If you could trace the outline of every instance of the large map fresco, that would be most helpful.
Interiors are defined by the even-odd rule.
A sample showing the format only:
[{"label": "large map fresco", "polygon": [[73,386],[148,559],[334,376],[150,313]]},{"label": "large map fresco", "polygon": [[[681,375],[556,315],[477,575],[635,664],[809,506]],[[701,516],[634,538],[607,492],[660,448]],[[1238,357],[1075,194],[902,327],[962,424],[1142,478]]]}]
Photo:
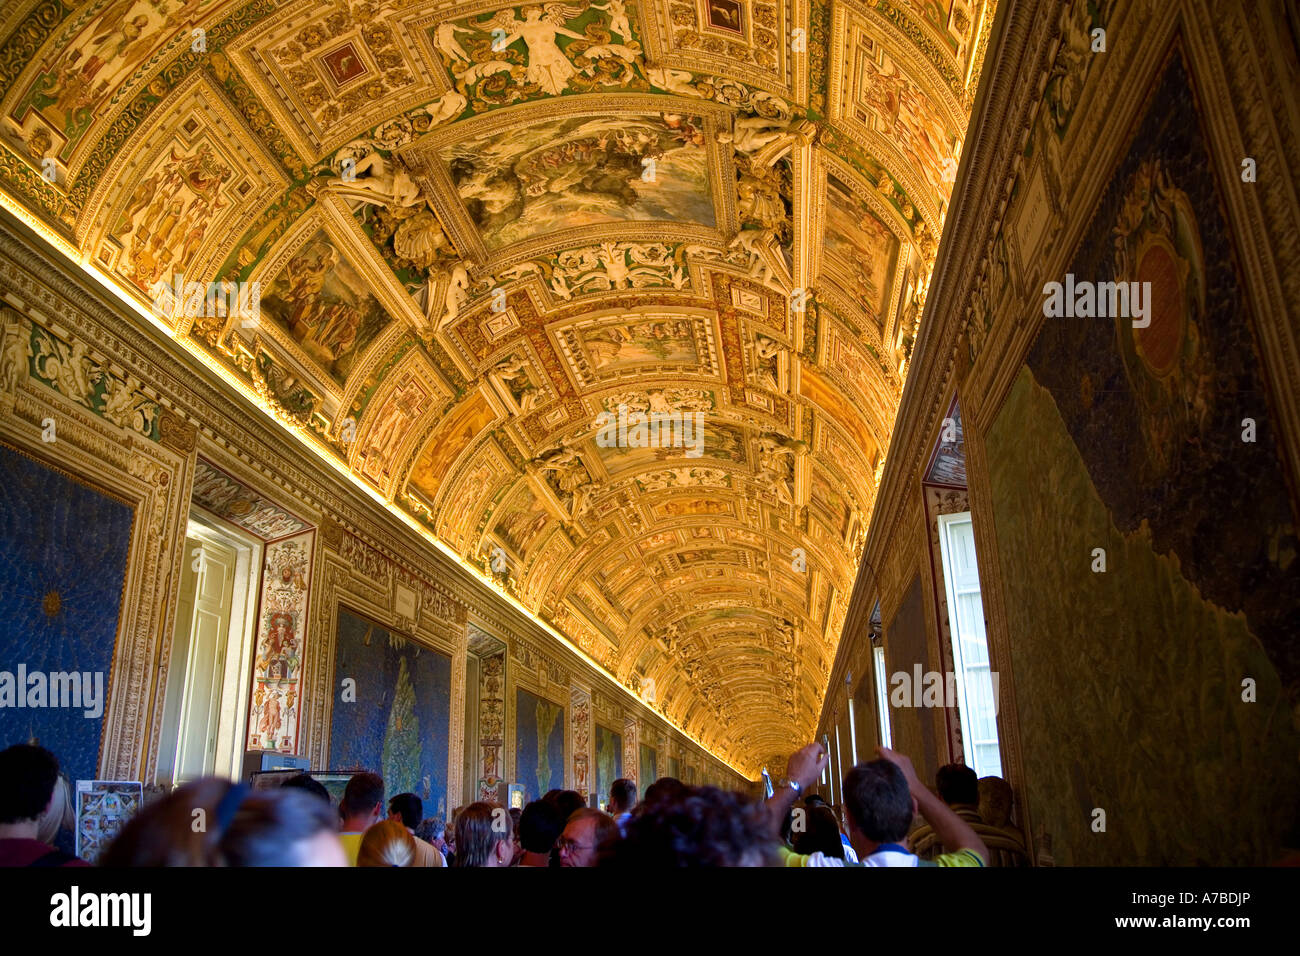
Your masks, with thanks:
[{"label": "large map fresco", "polygon": [[564,707],[517,687],[516,696],[516,747],[515,752],[517,781],[524,786],[527,801],[536,800],[550,790],[564,788],[565,773],[564,756]]},{"label": "large map fresco", "polygon": [[347,678],[355,681],[355,702],[337,696],[333,704],[330,731],[330,770],[366,770],[382,774],[387,796],[410,791],[422,799],[427,816],[446,816],[448,809],[447,780],[450,722],[451,658],[340,607],[338,612],[334,686],[339,689]]},{"label": "large map fresco", "polygon": [[[35,738],[54,753],[70,780],[98,778],[99,752],[134,518],[134,509],[0,445],[0,536],[7,544],[0,552],[0,615],[6,623],[0,639],[0,655],[10,683],[6,705],[0,708],[0,748]],[[45,674],[82,674],[78,696],[82,706],[15,706],[14,693],[24,693],[32,703],[33,677],[42,675],[41,697],[54,692]],[[82,694],[97,690],[97,701],[87,702]],[[20,664],[29,678],[17,686]]]},{"label": "large map fresco", "polygon": [[596,793],[602,801],[608,799],[612,783],[623,776],[622,769],[622,735],[596,722],[595,733]]}]

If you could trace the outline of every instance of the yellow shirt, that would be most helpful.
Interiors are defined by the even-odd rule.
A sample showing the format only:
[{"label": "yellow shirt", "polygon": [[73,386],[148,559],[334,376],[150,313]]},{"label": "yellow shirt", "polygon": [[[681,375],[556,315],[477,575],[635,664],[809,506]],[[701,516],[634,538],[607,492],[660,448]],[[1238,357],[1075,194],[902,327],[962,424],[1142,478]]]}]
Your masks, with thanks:
[{"label": "yellow shirt", "polygon": [[359,832],[344,832],[339,834],[339,839],[348,860],[348,866],[356,867],[360,846],[365,833]]},{"label": "yellow shirt", "polygon": [[[968,849],[938,856],[932,861],[919,861],[914,855],[898,853],[891,855],[897,858],[881,864],[870,858],[860,863],[847,863],[841,859],[826,856],[820,852],[809,855],[797,854],[787,847],[782,846],[778,848],[778,855],[784,867],[859,867],[881,865],[904,866],[979,867],[987,866],[986,861],[976,852]],[[904,860],[904,856],[912,858]]]}]

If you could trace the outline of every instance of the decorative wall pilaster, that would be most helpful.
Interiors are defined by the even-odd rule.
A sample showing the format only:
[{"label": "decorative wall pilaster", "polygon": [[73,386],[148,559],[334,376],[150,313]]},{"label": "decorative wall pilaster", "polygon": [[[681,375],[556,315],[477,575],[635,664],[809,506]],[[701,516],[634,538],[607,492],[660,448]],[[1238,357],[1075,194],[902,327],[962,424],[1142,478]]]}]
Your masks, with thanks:
[{"label": "decorative wall pilaster", "polygon": [[623,726],[623,776],[637,783],[639,793],[644,793],[639,763],[640,750],[639,743],[639,724],[635,717],[626,717]]},{"label": "decorative wall pilaster", "polygon": [[591,767],[592,763],[591,742],[594,736],[593,715],[590,691],[576,684],[571,687],[570,700],[571,740],[572,759],[568,785],[583,796],[584,801],[588,800],[591,783]]}]

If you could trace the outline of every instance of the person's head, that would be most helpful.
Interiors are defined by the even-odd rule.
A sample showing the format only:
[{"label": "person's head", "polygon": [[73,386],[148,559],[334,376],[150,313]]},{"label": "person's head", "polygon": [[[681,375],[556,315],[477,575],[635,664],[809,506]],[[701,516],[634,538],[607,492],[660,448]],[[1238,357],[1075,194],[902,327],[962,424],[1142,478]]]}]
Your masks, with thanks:
[{"label": "person's head", "polygon": [[767,864],[772,848],[767,810],[762,804],[750,802],[738,794],[711,787],[688,787],[674,799],[644,804],[629,820],[624,838],[613,842],[600,857],[599,865],[635,868],[762,866]]},{"label": "person's head", "polygon": [[997,776],[987,776],[978,779],[979,809],[980,815],[984,822],[995,827],[1005,827],[1009,825],[1013,800],[1012,788],[1004,778]]},{"label": "person's head", "polygon": [[962,764],[950,764],[939,768],[936,777],[936,785],[940,798],[950,806],[959,805],[977,805],[979,801],[978,779],[974,770]]},{"label": "person's head", "polygon": [[565,827],[565,820],[560,814],[554,803],[543,800],[535,800],[523,808],[519,823],[519,842],[523,851],[530,854],[546,855],[552,849]]},{"label": "person's head", "polygon": [[370,827],[363,836],[358,853],[357,867],[410,867],[415,859],[416,847],[414,840],[401,818],[397,817],[384,820]]},{"label": "person's head", "polygon": [[432,817],[423,819],[414,829],[415,836],[431,844],[435,844],[442,839],[444,828],[443,820],[439,817]]},{"label": "person's head", "polygon": [[625,778],[619,778],[612,783],[609,798],[609,810],[613,815],[631,811],[637,803],[637,789],[635,781]]},{"label": "person's head", "polygon": [[288,778],[281,783],[282,788],[298,789],[315,795],[324,800],[327,805],[332,805],[332,801],[328,790],[308,773],[304,772]]},{"label": "person's head", "polygon": [[[347,866],[347,860],[337,837],[333,811],[329,804],[300,789],[284,787],[259,791],[218,778],[203,778],[181,787],[137,813],[125,826],[98,861],[105,867],[197,866],[218,867],[264,866]],[[193,824],[200,818],[205,824],[200,829]]]},{"label": "person's head", "polygon": [[802,825],[793,827],[792,837],[793,849],[796,853],[808,855],[819,851],[828,857],[843,858],[843,845],[840,839],[840,831],[833,811],[823,803],[809,807],[805,807]]},{"label": "person's head", "polygon": [[412,793],[402,793],[391,798],[388,805],[389,813],[389,819],[399,819],[404,826],[413,831],[419,824],[423,817],[423,804],[420,798]]},{"label": "person's head", "polygon": [[585,802],[582,797],[577,791],[569,790],[552,790],[542,798],[553,803],[562,820],[566,820],[576,811],[585,807]]},{"label": "person's head", "polygon": [[843,791],[851,839],[856,849],[860,838],[869,851],[876,845],[901,841],[908,833],[916,808],[903,771],[896,764],[883,759],[858,764],[852,768],[843,781]]},{"label": "person's head", "polygon": [[647,805],[661,801],[673,801],[689,789],[677,779],[670,777],[662,777],[648,786],[645,792],[643,803]]},{"label": "person's head", "polygon": [[568,818],[558,842],[561,865],[567,867],[590,867],[595,865],[599,854],[612,842],[619,838],[619,828],[608,814],[593,808],[579,808]]},{"label": "person's head", "polygon": [[42,747],[28,744],[17,744],[0,751],[0,825],[21,825],[31,830],[31,838],[35,838],[38,822],[51,803],[59,773],[58,761],[54,754]]},{"label": "person's head", "polygon": [[513,855],[511,818],[506,809],[494,803],[476,802],[464,808],[455,819],[455,867],[508,867]]},{"label": "person's head", "polygon": [[384,798],[384,781],[377,773],[361,772],[352,776],[346,786],[339,808],[343,830],[354,832],[367,829],[382,818]]},{"label": "person's head", "polygon": [[827,801],[818,794],[814,793],[808,795],[804,801],[805,808],[809,810],[819,806],[828,806]]}]

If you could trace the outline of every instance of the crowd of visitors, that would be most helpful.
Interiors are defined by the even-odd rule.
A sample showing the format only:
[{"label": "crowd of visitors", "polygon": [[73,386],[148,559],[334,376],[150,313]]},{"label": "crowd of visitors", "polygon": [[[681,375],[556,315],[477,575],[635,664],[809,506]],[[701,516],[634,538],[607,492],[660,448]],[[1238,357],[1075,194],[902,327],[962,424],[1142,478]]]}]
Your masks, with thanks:
[{"label": "crowd of visitors", "polygon": [[[451,821],[425,817],[421,798],[409,792],[386,797],[384,779],[368,771],[352,775],[336,808],[326,788],[306,773],[291,777],[274,790],[212,777],[194,781],[143,808],[126,824],[97,862],[104,867],[181,866],[519,867],[948,866],[1024,865],[1023,847],[1003,814],[1002,827],[985,821],[979,810],[986,802],[992,815],[1009,808],[1009,794],[979,780],[964,766],[942,768],[937,795],[920,782],[908,756],[881,747],[879,759],[853,766],[842,782],[843,804],[837,809],[810,791],[827,770],[828,754],[817,742],[794,753],[787,762],[788,781],[764,802],[733,792],[662,777],[649,785],[639,801],[635,781],[616,779],[608,796],[608,812],[586,806],[581,793],[554,789],[519,810],[479,801],[457,809]],[[74,866],[87,864],[49,844],[48,816],[64,807],[57,760],[48,750],[26,743],[0,751],[0,866]]]}]

